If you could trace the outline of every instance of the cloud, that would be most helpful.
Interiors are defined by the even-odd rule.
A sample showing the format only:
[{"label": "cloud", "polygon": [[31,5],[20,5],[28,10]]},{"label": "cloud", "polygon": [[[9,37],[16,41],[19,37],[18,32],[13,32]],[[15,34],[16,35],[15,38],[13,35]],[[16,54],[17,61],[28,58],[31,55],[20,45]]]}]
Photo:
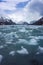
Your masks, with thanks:
[{"label": "cloud", "polygon": [[0,0],[0,2],[5,2],[7,1]]},{"label": "cloud", "polygon": [[[18,0],[20,1],[16,0],[1,0],[0,5],[0,10],[4,11],[8,10],[6,11],[12,11],[12,14],[14,10],[14,12],[17,11],[16,5],[20,3],[21,2],[26,2],[28,0]],[[6,1],[6,2],[5,3],[5,1]]]},{"label": "cloud", "polygon": [[28,1],[24,2],[21,2],[16,5],[16,8],[23,8],[27,5]]},{"label": "cloud", "polygon": [[[24,21],[28,21],[30,23],[29,21],[33,20],[37,20],[38,19],[42,16],[43,16],[43,0],[0,0],[0,13],[1,11],[0,16],[4,16],[10,18],[14,21],[18,21],[18,22],[23,20]],[[33,15],[33,13],[34,13],[34,14]]]},{"label": "cloud", "polygon": [[30,4],[31,4],[29,7],[31,12],[39,12],[40,15],[43,16],[43,1],[41,0],[31,0]]},{"label": "cloud", "polygon": [[[14,21],[19,21],[24,20],[26,15],[25,14],[24,8],[28,2],[28,0],[18,0],[20,1],[16,0],[2,0],[7,2],[5,3],[6,2],[1,2],[0,5],[0,10],[3,12],[0,14],[4,15],[6,15]],[[20,7],[21,5],[21,9]],[[20,8],[20,9],[19,10],[19,8]],[[23,8],[23,9],[22,10],[22,8]],[[4,13],[5,14],[3,14],[3,13]]]},{"label": "cloud", "polygon": [[17,22],[21,21],[25,19],[25,15],[24,17],[25,14],[21,12],[23,12],[23,9],[22,11],[18,11],[14,13],[8,15],[12,20]]},{"label": "cloud", "polygon": [[[34,12],[30,9],[30,7],[32,3],[32,1],[29,1],[28,3],[23,9],[21,8],[14,13],[9,15],[9,17],[13,20],[18,21],[18,22],[22,20],[24,21],[28,21],[26,22],[30,23],[30,21],[36,20],[40,18],[40,13],[38,11]],[[34,14],[33,15],[33,13],[34,13]]]}]

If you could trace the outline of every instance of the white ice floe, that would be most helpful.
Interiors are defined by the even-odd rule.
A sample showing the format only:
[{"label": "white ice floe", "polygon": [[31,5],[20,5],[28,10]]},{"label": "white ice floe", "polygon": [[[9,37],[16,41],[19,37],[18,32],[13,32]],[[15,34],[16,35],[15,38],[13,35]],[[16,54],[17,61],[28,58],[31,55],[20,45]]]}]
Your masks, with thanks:
[{"label": "white ice floe", "polygon": [[17,32],[13,32],[9,33],[5,35],[5,39],[7,44],[12,44],[13,39],[15,38],[19,38],[19,36],[15,33]]},{"label": "white ice floe", "polygon": [[0,45],[0,49],[4,48],[4,46],[2,45]]},{"label": "white ice floe", "polygon": [[21,50],[17,50],[17,53],[22,54],[29,54],[27,50],[27,49],[22,46],[21,45]]},{"label": "white ice floe", "polygon": [[39,46],[38,48],[38,52],[35,54],[38,54],[43,53],[43,47]]},{"label": "white ice floe", "polygon": [[29,38],[32,38],[37,40],[42,39],[43,41],[43,36],[29,36]]},{"label": "white ice floe", "polygon": [[5,44],[4,43],[4,47],[7,47],[9,45]]},{"label": "white ice floe", "polygon": [[28,32],[27,33],[29,32],[24,28],[23,28],[18,31],[20,32],[26,32],[24,33]]},{"label": "white ice floe", "polygon": [[18,38],[19,38],[19,37],[15,31],[14,33],[15,37]]},{"label": "white ice floe", "polygon": [[29,44],[30,45],[38,45],[37,40],[35,39],[30,39]]},{"label": "white ice floe", "polygon": [[3,57],[4,56],[0,55],[0,64],[2,61]]},{"label": "white ice floe", "polygon": [[16,38],[20,38],[19,37],[16,33],[15,36]]},{"label": "white ice floe", "polygon": [[43,47],[39,46],[38,49],[40,53],[43,53]]},{"label": "white ice floe", "polygon": [[43,36],[38,36],[38,38],[43,40]]},{"label": "white ice floe", "polygon": [[10,42],[11,43],[13,39],[12,34],[14,33],[12,32],[5,35],[6,44],[8,42]]},{"label": "white ice floe", "polygon": [[36,52],[36,55],[41,54],[38,52]]},{"label": "white ice floe", "polygon": [[2,33],[3,32],[0,32],[0,36]]},{"label": "white ice floe", "polygon": [[28,41],[24,39],[19,39],[18,43],[28,44]]},{"label": "white ice floe", "polygon": [[15,51],[12,51],[8,54],[14,56],[15,55]]},{"label": "white ice floe", "polygon": [[40,38],[37,36],[29,36],[29,38],[32,38],[38,40]]},{"label": "white ice floe", "polygon": [[7,40],[6,44],[12,44],[12,42],[8,41]]}]

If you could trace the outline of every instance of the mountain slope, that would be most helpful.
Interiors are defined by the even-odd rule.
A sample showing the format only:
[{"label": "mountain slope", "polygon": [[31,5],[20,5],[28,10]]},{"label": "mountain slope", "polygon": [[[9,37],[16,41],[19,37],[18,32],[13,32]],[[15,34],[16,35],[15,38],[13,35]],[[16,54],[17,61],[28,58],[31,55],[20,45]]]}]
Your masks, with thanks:
[{"label": "mountain slope", "polygon": [[43,17],[41,18],[37,21],[32,24],[33,25],[43,25]]},{"label": "mountain slope", "polygon": [[0,25],[12,25],[17,24],[10,19],[7,19],[2,17],[0,19]]}]

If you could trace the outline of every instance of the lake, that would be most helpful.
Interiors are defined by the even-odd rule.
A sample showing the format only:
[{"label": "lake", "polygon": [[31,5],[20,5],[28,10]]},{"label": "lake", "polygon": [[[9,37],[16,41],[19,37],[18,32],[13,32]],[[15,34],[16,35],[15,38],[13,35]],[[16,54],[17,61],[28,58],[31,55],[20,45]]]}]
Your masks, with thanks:
[{"label": "lake", "polygon": [[0,25],[0,65],[43,65],[43,26],[40,26],[36,25],[38,26],[30,25]]}]

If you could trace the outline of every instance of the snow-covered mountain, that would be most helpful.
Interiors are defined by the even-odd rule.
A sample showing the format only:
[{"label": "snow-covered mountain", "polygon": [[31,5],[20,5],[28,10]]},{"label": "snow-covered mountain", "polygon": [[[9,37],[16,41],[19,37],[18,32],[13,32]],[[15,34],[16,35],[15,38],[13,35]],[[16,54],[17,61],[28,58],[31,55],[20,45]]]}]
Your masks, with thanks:
[{"label": "snow-covered mountain", "polygon": [[20,25],[29,25],[29,23],[25,21],[21,21],[16,24]]},{"label": "snow-covered mountain", "polygon": [[17,24],[14,22],[10,19],[4,18],[5,17],[0,17],[0,25],[10,25]]},{"label": "snow-covered mountain", "polygon": [[30,22],[30,24],[26,21],[21,21],[17,23],[15,22],[17,21],[14,22],[10,19],[2,17],[0,17],[0,25],[16,25],[14,24],[21,25],[43,25],[43,17],[36,21],[34,21]]},{"label": "snow-covered mountain", "polygon": [[43,17],[33,23],[32,25],[43,25]]}]

